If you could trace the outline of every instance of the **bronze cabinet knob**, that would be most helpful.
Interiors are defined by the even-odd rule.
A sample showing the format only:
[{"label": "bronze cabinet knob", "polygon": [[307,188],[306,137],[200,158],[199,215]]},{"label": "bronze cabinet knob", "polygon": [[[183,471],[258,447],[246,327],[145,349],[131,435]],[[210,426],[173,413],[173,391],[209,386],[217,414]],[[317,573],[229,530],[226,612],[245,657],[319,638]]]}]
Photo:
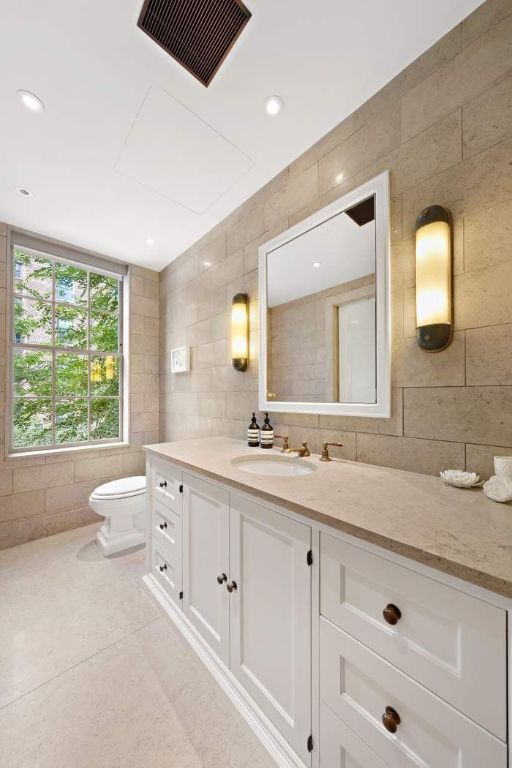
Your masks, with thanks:
[{"label": "bronze cabinet knob", "polygon": [[384,619],[388,624],[395,626],[401,618],[402,615],[400,609],[396,605],[389,603],[383,611],[383,615]]},{"label": "bronze cabinet knob", "polygon": [[395,709],[390,706],[386,706],[385,712],[382,716],[382,720],[383,724],[387,731],[393,734],[397,732],[398,725],[401,723],[401,719],[399,715]]},{"label": "bronze cabinet knob", "polygon": [[237,585],[235,581],[232,581],[231,584],[227,584],[226,587],[229,593],[233,593],[232,592],[237,590]]},{"label": "bronze cabinet knob", "polygon": [[227,581],[227,575],[224,573],[223,573],[219,576],[217,576],[217,581],[219,585],[221,585],[225,582]]},{"label": "bronze cabinet knob", "polygon": [[166,522],[163,522],[162,524],[161,522],[159,526],[162,531],[166,529],[167,529],[168,526]]},{"label": "bronze cabinet knob", "polygon": [[160,564],[159,569],[162,573],[163,572],[167,570],[167,565],[165,564],[161,565]]}]

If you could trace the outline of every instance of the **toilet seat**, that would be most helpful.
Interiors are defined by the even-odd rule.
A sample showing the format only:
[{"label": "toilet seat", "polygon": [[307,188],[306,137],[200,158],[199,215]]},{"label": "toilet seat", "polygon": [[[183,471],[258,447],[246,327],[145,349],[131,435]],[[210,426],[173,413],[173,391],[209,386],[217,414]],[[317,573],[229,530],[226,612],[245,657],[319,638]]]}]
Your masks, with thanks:
[{"label": "toilet seat", "polygon": [[100,501],[105,500],[121,499],[144,494],[146,490],[146,476],[133,476],[131,477],[121,478],[104,484],[96,488],[91,495],[91,499]]}]

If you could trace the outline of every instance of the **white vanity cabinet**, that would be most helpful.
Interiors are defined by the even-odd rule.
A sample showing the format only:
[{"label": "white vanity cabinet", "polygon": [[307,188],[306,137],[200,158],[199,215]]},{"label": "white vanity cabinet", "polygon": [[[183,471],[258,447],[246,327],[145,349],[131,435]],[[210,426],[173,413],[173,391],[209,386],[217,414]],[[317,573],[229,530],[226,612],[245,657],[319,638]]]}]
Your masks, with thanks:
[{"label": "white vanity cabinet", "polygon": [[247,691],[305,762],[309,762],[308,737],[311,732],[311,571],[310,561],[311,533],[310,527],[235,493],[231,493],[230,520],[230,577],[238,586],[231,599],[231,670]]},{"label": "white vanity cabinet", "polygon": [[508,695],[507,600],[381,549],[201,474],[150,454],[148,458],[148,572],[144,582],[183,633],[281,768],[512,768],[508,755],[507,699]]},{"label": "white vanity cabinet", "polygon": [[195,629],[225,664],[229,666],[229,593],[226,588],[229,576],[229,493],[226,489],[184,473],[183,478],[183,611]]}]

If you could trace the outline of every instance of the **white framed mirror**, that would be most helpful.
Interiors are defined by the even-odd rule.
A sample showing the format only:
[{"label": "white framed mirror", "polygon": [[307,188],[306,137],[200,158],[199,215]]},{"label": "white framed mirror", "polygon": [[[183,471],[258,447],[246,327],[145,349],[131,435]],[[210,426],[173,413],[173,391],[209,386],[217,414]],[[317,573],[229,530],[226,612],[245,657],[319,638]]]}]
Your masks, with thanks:
[{"label": "white framed mirror", "polygon": [[269,411],[377,417],[390,417],[390,231],[389,174],[387,170],[261,246],[259,252],[260,337],[259,409]]}]

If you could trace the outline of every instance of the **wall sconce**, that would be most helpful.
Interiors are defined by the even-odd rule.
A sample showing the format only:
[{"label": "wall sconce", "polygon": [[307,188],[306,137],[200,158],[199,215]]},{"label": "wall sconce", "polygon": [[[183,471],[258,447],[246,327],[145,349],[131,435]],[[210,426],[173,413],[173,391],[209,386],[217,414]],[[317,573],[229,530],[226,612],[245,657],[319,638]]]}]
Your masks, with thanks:
[{"label": "wall sconce", "polygon": [[234,368],[239,371],[246,371],[248,366],[249,346],[249,296],[243,293],[239,293],[234,296],[232,304],[231,325],[231,333],[232,363]]},{"label": "wall sconce", "polygon": [[452,267],[451,244],[451,217],[449,212],[440,205],[432,205],[422,211],[416,219],[416,310],[417,344],[426,351],[439,351],[447,347],[452,339]]}]

